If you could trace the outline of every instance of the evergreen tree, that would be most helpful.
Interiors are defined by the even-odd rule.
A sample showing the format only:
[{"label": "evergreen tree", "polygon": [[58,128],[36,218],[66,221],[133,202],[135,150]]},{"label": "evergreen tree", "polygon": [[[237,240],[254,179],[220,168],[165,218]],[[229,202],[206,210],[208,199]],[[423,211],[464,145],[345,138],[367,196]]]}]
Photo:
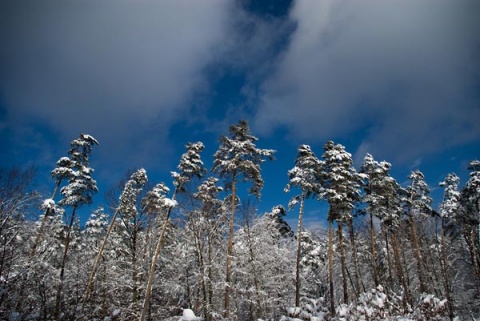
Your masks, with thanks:
[{"label": "evergreen tree", "polygon": [[296,285],[295,306],[299,308],[300,302],[300,270],[302,229],[302,225],[305,199],[310,197],[319,193],[319,186],[321,179],[320,175],[323,165],[323,164],[314,154],[309,145],[301,145],[298,149],[298,153],[295,162],[295,167],[288,171],[289,182],[285,188],[285,192],[289,192],[292,186],[299,188],[302,194],[293,197],[289,204],[290,209],[296,203],[300,202],[300,207],[298,221],[298,226],[296,268]]},{"label": "evergreen tree", "polygon": [[353,162],[351,154],[345,151],[345,146],[329,141],[324,145],[324,152],[322,156],[325,163],[323,167],[322,176],[322,189],[320,194],[320,198],[326,199],[329,204],[328,223],[329,221],[329,269],[330,275],[329,279],[330,287],[330,312],[334,314],[333,273],[333,243],[332,226],[335,220],[338,225],[339,243],[341,266],[343,281],[343,302],[348,305],[348,294],[345,255],[343,240],[343,223],[347,222],[352,219],[351,212],[354,207],[354,203],[359,199],[359,178],[353,166]]},{"label": "evergreen tree", "polygon": [[441,253],[442,269],[444,288],[448,306],[450,318],[453,319],[454,315],[453,306],[453,302],[451,294],[451,289],[449,273],[449,266],[447,256],[448,257],[445,239],[445,234],[446,226],[449,220],[454,220],[458,211],[460,210],[460,193],[458,190],[459,178],[455,173],[450,173],[443,181],[438,184],[444,188],[444,193],[443,200],[440,206],[441,228]]},{"label": "evergreen tree", "polygon": [[424,265],[424,260],[422,257],[420,241],[417,229],[417,220],[425,217],[431,214],[432,212],[431,206],[432,200],[429,195],[430,191],[425,181],[423,173],[418,170],[411,172],[408,178],[411,180],[412,184],[405,189],[407,194],[405,200],[407,208],[407,213],[409,220],[409,224],[414,251],[417,265],[418,276],[420,287],[420,291],[425,294],[427,290],[425,279]]},{"label": "evergreen tree", "polygon": [[206,171],[203,162],[199,154],[204,150],[204,146],[202,142],[197,142],[195,143],[188,143],[186,146],[187,151],[182,156],[178,168],[181,173],[172,172],[172,176],[174,179],[174,184],[175,188],[172,199],[164,198],[163,203],[167,209],[164,223],[162,227],[161,233],[157,243],[154,255],[152,259],[149,275],[142,312],[140,317],[140,321],[144,321],[148,311],[152,290],[154,273],[160,252],[164,241],[167,228],[169,224],[169,220],[172,209],[177,205],[176,199],[177,193],[185,191],[185,185],[195,177],[202,178]]},{"label": "evergreen tree", "polygon": [[63,198],[57,203],[61,206],[73,207],[68,224],[64,247],[64,251],[60,271],[60,278],[56,296],[55,319],[59,317],[61,301],[61,295],[64,279],[65,267],[67,260],[67,256],[70,245],[72,229],[73,224],[75,221],[76,210],[83,205],[92,203],[93,194],[98,191],[96,181],[92,179],[90,175],[94,170],[89,165],[89,157],[94,145],[98,145],[98,141],[90,135],[85,134],[81,134],[79,138],[71,141],[71,148],[68,152],[70,156],[69,160],[65,159],[61,159],[60,163],[64,163],[68,166],[65,171],[61,170],[61,177],[66,177],[68,180],[68,184],[60,189]]},{"label": "evergreen tree", "polygon": [[480,297],[480,161],[476,160],[470,162],[468,169],[471,170],[469,179],[461,191],[461,202],[463,206],[463,209],[458,217],[459,220],[463,226],[463,232],[470,256],[473,274],[477,289],[478,297]]},{"label": "evergreen tree", "polygon": [[220,147],[214,155],[214,162],[212,171],[226,180],[226,190],[231,190],[230,201],[230,214],[229,235],[227,252],[226,269],[225,304],[225,318],[229,319],[230,307],[231,269],[231,265],[233,245],[233,235],[235,210],[237,202],[237,182],[242,181],[250,181],[252,184],[249,190],[250,194],[259,197],[263,186],[263,180],[261,176],[260,165],[266,158],[273,159],[274,150],[264,149],[260,149],[255,146],[255,143],[258,139],[251,134],[247,122],[242,120],[236,125],[231,125],[229,129],[230,137],[222,136],[220,140]]}]

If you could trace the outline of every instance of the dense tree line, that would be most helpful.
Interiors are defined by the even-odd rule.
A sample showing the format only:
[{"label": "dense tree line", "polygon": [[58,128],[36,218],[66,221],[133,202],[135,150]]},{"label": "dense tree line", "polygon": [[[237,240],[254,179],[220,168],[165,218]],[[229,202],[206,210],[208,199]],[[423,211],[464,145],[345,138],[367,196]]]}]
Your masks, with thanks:
[{"label": "dense tree line", "polygon": [[[132,172],[108,193],[109,207],[95,209],[82,227],[77,212],[80,207],[93,202],[94,195],[98,190],[89,158],[99,143],[92,136],[83,134],[73,141],[67,156],[60,158],[52,172],[53,195],[45,199],[31,188],[35,170],[16,167],[0,169],[0,320],[178,320],[184,309],[191,309],[204,320],[398,320],[470,320],[480,316],[480,161],[472,161],[469,166],[470,178],[462,186],[457,175],[449,173],[439,185],[445,192],[439,208],[434,208],[424,176],[418,169],[409,174],[409,186],[401,186],[390,174],[391,164],[367,154],[358,169],[354,168],[351,154],[341,145],[330,141],[325,144],[319,159],[308,145],[300,145],[292,170],[285,173],[286,193],[296,191],[288,205],[291,215],[299,214],[296,234],[285,220],[287,209],[282,205],[275,206],[270,212],[258,214],[255,205],[263,186],[261,167],[264,161],[274,159],[275,150],[258,148],[246,121],[242,121],[229,127],[229,133],[222,138],[210,171],[200,158],[204,148],[201,142],[187,144],[176,171],[172,173],[172,190],[164,183],[149,182],[147,173],[143,168]],[[303,225],[303,217],[308,209],[314,209],[320,202],[328,203],[327,231],[307,231]],[[191,310],[184,310],[182,320],[194,319]]]}]

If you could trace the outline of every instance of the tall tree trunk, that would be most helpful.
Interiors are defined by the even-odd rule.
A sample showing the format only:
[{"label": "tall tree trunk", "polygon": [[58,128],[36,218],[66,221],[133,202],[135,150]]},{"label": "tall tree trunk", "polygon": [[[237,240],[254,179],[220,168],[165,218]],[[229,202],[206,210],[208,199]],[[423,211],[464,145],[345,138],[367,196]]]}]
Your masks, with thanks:
[{"label": "tall tree trunk", "polygon": [[[328,218],[329,226],[329,231],[328,252],[328,261],[329,277],[329,281],[330,303],[330,312],[332,317],[335,316],[335,305],[334,296],[333,275],[333,226],[332,219],[331,217]],[[329,213],[329,217],[332,214],[330,213]]]},{"label": "tall tree trunk", "polygon": [[83,296],[82,313],[83,316],[84,309],[92,289],[95,277],[105,246],[110,235],[113,229],[114,223],[118,214],[118,209],[116,209],[112,218],[108,229],[106,235],[105,235],[100,248],[97,254],[95,259],[94,264],[90,273],[85,291]]},{"label": "tall tree trunk", "polygon": [[[255,265],[256,260],[256,256],[254,252],[254,247],[251,234],[249,222],[248,217],[246,221],[247,233],[247,240],[249,249],[250,259],[249,259],[253,274],[253,279],[255,288],[256,304],[256,315],[255,319],[263,317],[262,316],[262,308],[260,295],[259,274]],[[260,277],[261,279],[261,274]]]},{"label": "tall tree trunk", "polygon": [[231,265],[233,250],[233,241],[234,221],[234,217],[236,205],[236,175],[237,174],[233,173],[232,186],[231,205],[230,216],[229,233],[227,253],[226,264],[226,284],[225,288],[224,309],[225,309],[224,314],[225,319],[229,320],[230,314],[230,305],[231,273]]},{"label": "tall tree trunk", "polygon": [[343,300],[345,304],[349,304],[348,291],[348,284],[346,268],[345,255],[345,251],[343,241],[344,243],[343,236],[343,221],[339,220],[337,221],[338,227],[339,245],[342,275],[343,287]]},{"label": "tall tree trunk", "polygon": [[64,275],[68,252],[70,244],[71,238],[71,232],[75,217],[77,206],[75,205],[72,210],[70,222],[68,227],[67,234],[65,242],[65,247],[62,259],[60,274],[60,281],[57,289],[54,315],[56,320],[59,320],[61,300],[61,295],[63,287],[64,279]]},{"label": "tall tree trunk", "polygon": [[372,272],[374,283],[374,289],[375,287],[376,289],[379,284],[378,275],[376,265],[376,251],[375,232],[373,220],[373,215],[374,214],[370,213],[370,239],[371,243],[372,263],[371,261],[372,267]]},{"label": "tall tree trunk", "polygon": [[202,297],[203,295],[202,305],[203,313],[205,320],[209,321],[208,314],[208,297],[206,281],[205,268],[203,252],[204,250],[201,244],[200,239],[199,232],[195,230],[193,231],[195,238],[195,242],[197,253],[197,259],[198,267],[200,271],[201,283]]},{"label": "tall tree trunk", "polygon": [[479,264],[480,264],[477,251],[475,244],[476,240],[474,230],[477,227],[465,225],[464,228],[464,236],[469,252],[472,265],[472,270],[473,276],[477,291],[477,294],[480,298],[480,271]]},{"label": "tall tree trunk", "polygon": [[417,265],[418,276],[420,288],[421,292],[425,294],[426,290],[422,260],[423,260],[422,255],[420,249],[419,241],[417,233],[416,222],[414,218],[413,217],[413,213],[411,213],[409,221],[410,225],[410,229],[412,241],[414,247],[414,251]]},{"label": "tall tree trunk", "polygon": [[448,263],[446,250],[445,237],[445,221],[442,217],[441,232],[441,248],[442,264],[443,270],[442,268],[444,282],[444,286],[445,294],[447,301],[447,305],[450,319],[453,320],[454,315],[453,306],[451,295],[451,288],[449,282]]},{"label": "tall tree trunk", "polygon": [[355,290],[356,297],[358,297],[361,291],[366,292],[366,290],[362,281],[360,277],[360,275],[358,263],[358,259],[357,248],[355,242],[355,238],[353,222],[353,217],[348,220],[349,235],[350,237],[350,242],[352,250],[352,259],[354,264],[355,280],[355,287],[354,292]]},{"label": "tall tree trunk", "polygon": [[404,309],[406,312],[408,304],[411,304],[411,302],[409,294],[409,288],[408,288],[404,273],[400,256],[399,252],[399,248],[396,236],[396,234],[393,230],[390,235],[391,235],[391,240],[394,256],[396,270],[397,276],[398,279],[403,288],[404,293],[403,297]]},{"label": "tall tree trunk", "polygon": [[[158,240],[155,252],[151,262],[151,266],[150,268],[148,281],[146,289],[145,297],[141,315],[139,320],[144,321],[148,313],[153,283],[153,279],[157,261],[164,241],[166,232],[168,226],[170,215],[173,207],[168,207],[164,223],[162,227],[161,234]],[[174,200],[178,189],[176,189],[174,194],[171,200]]]},{"label": "tall tree trunk", "polygon": [[209,230],[207,249],[208,268],[207,272],[208,278],[207,282],[208,298],[208,307],[207,312],[206,321],[210,321],[211,319],[211,309],[213,305],[213,293],[212,276],[213,278],[212,269],[213,271],[212,266],[213,262],[212,257],[212,242],[210,232]]},{"label": "tall tree trunk", "polygon": [[390,287],[393,291],[394,285],[394,281],[392,271],[393,270],[392,265],[392,261],[390,255],[389,241],[388,234],[388,229],[384,228],[382,229],[384,230],[383,232],[385,240],[386,251],[388,270],[388,275],[390,286]]},{"label": "tall tree trunk", "polygon": [[137,221],[135,216],[133,228],[132,243],[132,258],[131,262],[132,266],[131,265],[132,271],[132,306],[135,311],[137,310],[138,290],[138,282],[137,259]]},{"label": "tall tree trunk", "polygon": [[301,284],[300,275],[300,270],[301,248],[301,238],[303,219],[304,208],[305,196],[305,192],[302,192],[298,222],[297,233],[297,242],[296,265],[296,282],[295,301],[295,305],[296,307],[300,307],[300,288]]}]

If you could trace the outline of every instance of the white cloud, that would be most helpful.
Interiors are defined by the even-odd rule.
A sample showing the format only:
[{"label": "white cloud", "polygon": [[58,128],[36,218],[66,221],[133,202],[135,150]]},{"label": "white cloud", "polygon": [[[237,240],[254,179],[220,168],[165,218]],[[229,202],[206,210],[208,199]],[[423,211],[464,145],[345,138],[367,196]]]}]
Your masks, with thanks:
[{"label": "white cloud", "polygon": [[480,8],[479,3],[474,1],[331,1],[297,1],[291,13],[291,18],[297,21],[298,25],[277,71],[263,86],[264,96],[257,114],[256,127],[268,132],[280,126],[287,125],[296,141],[322,142],[328,139],[346,138],[361,130],[369,133],[360,145],[370,147],[372,153],[398,161],[412,160],[423,154],[480,138],[480,111],[475,100],[474,79],[480,75],[480,65],[477,56],[480,43],[480,23],[476,16]]}]

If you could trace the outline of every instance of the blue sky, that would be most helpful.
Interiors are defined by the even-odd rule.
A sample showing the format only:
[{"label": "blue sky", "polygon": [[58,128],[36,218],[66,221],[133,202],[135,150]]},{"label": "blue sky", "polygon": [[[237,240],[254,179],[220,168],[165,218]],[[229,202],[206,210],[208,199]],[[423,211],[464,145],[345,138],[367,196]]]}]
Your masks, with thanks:
[{"label": "blue sky", "polygon": [[[328,140],[344,144],[359,166],[366,152],[393,164],[392,175],[402,184],[411,170],[421,169],[437,199],[440,192],[436,184],[450,172],[456,172],[464,182],[468,179],[467,162],[480,156],[480,2],[474,0],[386,1],[375,0],[237,1],[212,0],[198,1],[77,1],[53,0],[31,1],[4,0],[0,4],[0,166],[35,165],[38,169],[38,188],[49,196],[54,185],[48,176],[58,158],[66,154],[70,141],[82,133],[92,134],[102,144],[93,151],[91,163],[100,186],[95,206],[102,202],[102,194],[108,186],[117,182],[127,170],[145,167],[152,183],[164,181],[171,186],[169,171],[174,170],[187,142],[201,140],[206,146],[204,159],[208,168],[218,145],[218,137],[227,133],[229,125],[244,119],[248,120],[261,148],[277,149],[277,160],[263,165],[265,183],[260,210],[265,211],[278,204],[286,205],[291,195],[284,195],[283,190],[299,144],[309,144],[317,155],[321,157],[323,144]],[[308,220],[312,226],[323,211],[316,201],[307,203]]]}]

